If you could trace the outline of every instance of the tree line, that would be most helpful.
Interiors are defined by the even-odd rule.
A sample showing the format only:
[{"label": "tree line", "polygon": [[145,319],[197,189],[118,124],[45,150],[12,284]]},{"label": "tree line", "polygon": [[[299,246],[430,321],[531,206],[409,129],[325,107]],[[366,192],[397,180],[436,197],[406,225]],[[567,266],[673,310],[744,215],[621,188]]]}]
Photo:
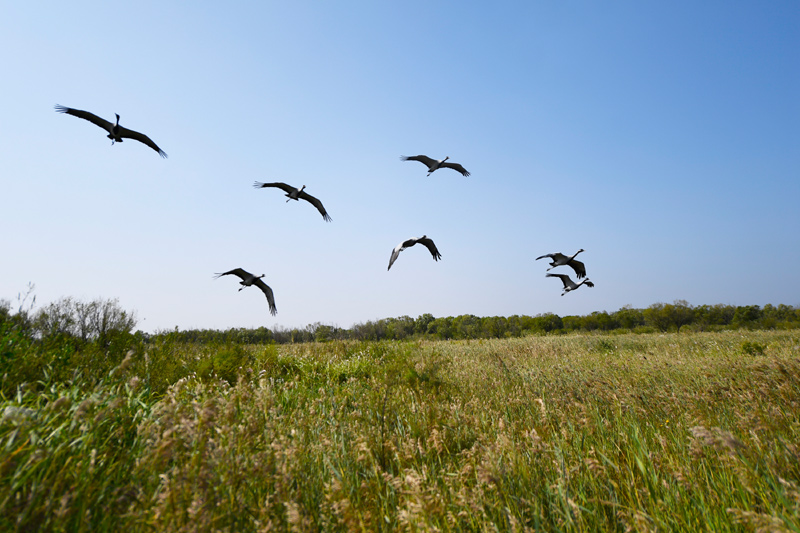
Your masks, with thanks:
[{"label": "tree line", "polygon": [[[405,316],[368,321],[346,328],[318,323],[310,324],[303,328],[234,328],[226,330],[169,330],[152,333],[134,331],[137,321],[134,313],[123,310],[116,299],[86,301],[64,298],[37,309],[29,291],[14,308],[8,300],[0,300],[0,398],[9,397],[24,384],[41,384],[47,382],[69,382],[78,376],[99,381],[130,355],[158,360],[157,375],[150,375],[162,392],[168,383],[194,372],[201,376],[214,374],[234,382],[238,371],[252,354],[244,349],[246,344],[321,342],[336,340],[375,341],[417,339],[470,339],[518,337],[529,335],[554,335],[578,332],[636,333],[733,329],[800,329],[800,309],[785,305],[746,306],[706,305],[694,307],[684,301],[654,304],[643,310],[626,306],[615,312],[596,312],[582,316],[560,316],[550,313],[533,316],[481,317],[470,315],[438,318],[426,313],[416,318]],[[191,365],[173,356],[188,345],[199,346],[215,355]],[[764,350],[755,345],[747,349]]]},{"label": "tree line", "polygon": [[523,315],[484,317],[465,315],[438,318],[426,313],[415,318],[408,316],[381,319],[359,323],[347,328],[319,323],[310,324],[303,328],[234,328],[226,330],[178,330],[157,332],[155,336],[169,335],[173,339],[187,342],[288,343],[340,340],[399,340],[419,338],[440,340],[520,337],[527,335],[564,334],[574,332],[632,332],[636,333],[694,331],[717,331],[725,329],[800,329],[800,309],[789,305],[735,306],[722,304],[693,306],[681,299],[671,304],[657,303],[643,309],[626,306],[615,312],[602,311],[580,316],[559,316],[550,312],[533,316]]},{"label": "tree line", "polygon": [[657,303],[643,309],[626,306],[614,312],[601,311],[582,316],[572,315],[561,317],[550,312],[533,316],[522,315],[483,317],[472,315],[437,317],[427,313],[414,318],[405,316],[368,321],[346,328],[318,323],[310,324],[303,328],[234,328],[226,330],[165,330],[151,334],[140,331],[133,333],[136,323],[135,314],[122,310],[116,299],[85,302],[66,297],[33,312],[35,299],[30,300],[26,310],[21,303],[16,313],[7,300],[0,301],[0,326],[12,326],[32,339],[68,341],[106,345],[119,338],[131,336],[145,342],[169,336],[170,340],[199,343],[219,342],[249,344],[272,343],[322,342],[334,340],[399,340],[419,338],[440,340],[520,337],[527,335],[562,334],[574,332],[639,332],[716,331],[724,329],[800,329],[800,309],[789,305],[737,306],[719,304],[694,306],[683,300],[677,300],[671,304]]}]

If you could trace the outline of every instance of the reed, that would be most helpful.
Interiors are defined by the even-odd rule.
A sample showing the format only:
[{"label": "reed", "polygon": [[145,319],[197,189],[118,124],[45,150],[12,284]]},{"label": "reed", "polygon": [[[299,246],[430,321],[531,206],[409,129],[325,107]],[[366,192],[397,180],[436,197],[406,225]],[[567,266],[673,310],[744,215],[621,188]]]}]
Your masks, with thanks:
[{"label": "reed", "polygon": [[[543,336],[501,340],[388,342],[335,342],[206,349],[177,344],[129,354],[110,374],[76,379],[71,384],[41,382],[3,400],[0,430],[0,529],[12,531],[407,531],[424,530],[461,531],[799,531],[800,520],[800,336],[791,330],[717,333]],[[172,384],[161,383],[166,364],[191,370]]]}]

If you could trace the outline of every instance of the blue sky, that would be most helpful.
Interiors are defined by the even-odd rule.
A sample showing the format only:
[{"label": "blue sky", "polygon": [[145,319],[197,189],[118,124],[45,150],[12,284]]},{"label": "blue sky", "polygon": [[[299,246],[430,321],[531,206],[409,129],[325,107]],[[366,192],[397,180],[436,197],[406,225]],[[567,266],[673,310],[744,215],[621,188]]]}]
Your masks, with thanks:
[{"label": "blue sky", "polygon": [[[392,316],[582,314],[684,299],[693,304],[800,304],[800,279],[793,274],[800,258],[800,5],[796,2],[374,2],[108,3],[9,2],[0,9],[0,61],[6,105],[0,124],[2,260],[0,264],[0,298],[13,300],[32,281],[40,305],[63,296],[118,299],[123,309],[135,310],[144,331],[172,328],[300,327],[317,322],[342,326]],[[561,297],[559,280],[545,278],[544,253],[578,250],[595,285]],[[170,157],[165,160],[135,140],[113,146],[99,127],[53,111],[55,103],[86,110],[149,135]],[[213,274],[239,267],[261,275],[274,291],[279,315],[270,317],[264,296],[253,287],[239,292],[232,276],[213,281]],[[253,190],[253,181],[284,181],[321,199],[334,221],[327,224],[309,203],[286,203],[280,190]],[[443,257],[437,264],[420,245],[403,252],[389,273],[386,269],[392,248],[404,239],[424,234],[434,239]],[[445,168],[428,177],[423,165],[398,159],[416,153],[460,162],[473,174],[467,178]]]}]

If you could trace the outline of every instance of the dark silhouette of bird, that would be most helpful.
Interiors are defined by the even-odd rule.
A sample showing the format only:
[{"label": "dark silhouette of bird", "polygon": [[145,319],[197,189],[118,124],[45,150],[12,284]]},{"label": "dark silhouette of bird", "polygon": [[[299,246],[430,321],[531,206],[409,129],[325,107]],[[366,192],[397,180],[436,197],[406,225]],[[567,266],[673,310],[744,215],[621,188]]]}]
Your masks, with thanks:
[{"label": "dark silhouette of bird", "polygon": [[119,125],[120,116],[116,113],[116,123],[113,124],[89,112],[66,107],[56,104],[55,109],[57,112],[64,113],[86,120],[102,128],[108,132],[107,137],[112,140],[112,145],[116,142],[123,142],[123,138],[128,138],[136,140],[148,146],[157,152],[162,158],[166,158],[167,154],[162,150],[147,136],[141,133],[126,128]]},{"label": "dark silhouette of bird", "polygon": [[585,251],[581,249],[571,256],[566,256],[560,253],[547,254],[536,258],[538,260],[547,257],[553,259],[547,271],[558,266],[568,265],[574,270],[578,279],[580,279],[586,276],[585,264],[574,259],[580,253]]},{"label": "dark silhouette of bird", "polygon": [[545,277],[556,277],[560,278],[564,286],[561,296],[565,295],[568,292],[575,290],[584,284],[588,287],[594,287],[594,283],[587,278],[577,284],[572,281],[568,275],[564,274],[556,274],[548,273]]},{"label": "dark silhouette of bird", "polygon": [[272,289],[261,280],[265,275],[256,276],[248,272],[241,268],[237,268],[226,272],[215,274],[215,279],[227,275],[235,275],[242,279],[239,283],[243,286],[239,288],[239,291],[246,287],[255,285],[257,287],[264,293],[268,301],[270,313],[273,315],[277,315],[277,310]]},{"label": "dark silhouette of bird", "polygon": [[425,235],[418,238],[411,238],[397,245],[392,251],[389,264],[387,270],[389,270],[398,257],[401,251],[413,246],[418,243],[422,244],[428,248],[435,261],[441,260],[441,255],[432,240]]},{"label": "dark silhouette of bird", "polygon": [[443,160],[436,160],[424,155],[418,155],[416,156],[401,156],[401,160],[406,161],[418,161],[424,164],[428,167],[428,176],[439,168],[448,168],[456,170],[464,176],[469,176],[470,174],[461,164],[447,162],[449,155]]},{"label": "dark silhouette of bird", "polygon": [[299,189],[285,183],[278,182],[270,183],[264,183],[255,181],[253,186],[256,188],[261,188],[272,187],[279,188],[285,191],[288,198],[286,202],[290,200],[297,200],[302,199],[314,205],[322,215],[324,220],[330,222],[331,218],[326,211],[321,201],[315,197],[303,192],[306,187],[305,184]]}]

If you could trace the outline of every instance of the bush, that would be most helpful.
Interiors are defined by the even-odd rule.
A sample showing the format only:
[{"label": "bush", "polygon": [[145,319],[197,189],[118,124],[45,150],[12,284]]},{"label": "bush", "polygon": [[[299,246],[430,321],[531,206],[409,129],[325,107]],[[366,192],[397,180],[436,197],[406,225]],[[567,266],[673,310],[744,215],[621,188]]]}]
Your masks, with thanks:
[{"label": "bush", "polygon": [[230,385],[235,385],[238,380],[239,375],[243,373],[246,369],[251,368],[253,363],[253,356],[240,344],[229,344],[218,349],[209,357],[198,362],[197,373],[200,378],[207,381],[216,378],[227,381]]},{"label": "bush", "polygon": [[761,356],[765,355],[766,345],[755,341],[744,341],[741,345],[740,350],[743,355],[756,356]]}]

